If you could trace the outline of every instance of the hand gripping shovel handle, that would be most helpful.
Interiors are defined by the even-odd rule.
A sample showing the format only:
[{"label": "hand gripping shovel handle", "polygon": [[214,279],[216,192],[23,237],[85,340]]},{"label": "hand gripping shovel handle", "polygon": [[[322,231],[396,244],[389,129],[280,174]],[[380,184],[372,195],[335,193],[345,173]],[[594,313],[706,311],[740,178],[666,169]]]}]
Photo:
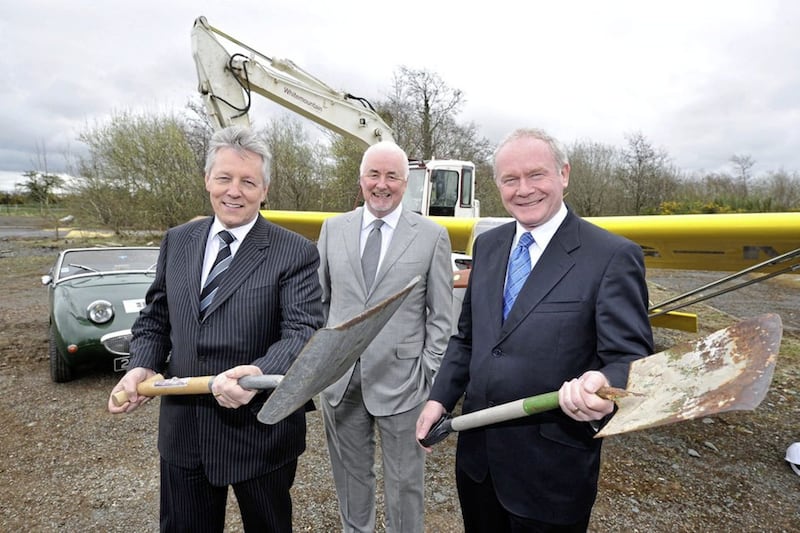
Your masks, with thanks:
[{"label": "hand gripping shovel handle", "polygon": [[[162,374],[157,374],[137,385],[137,394],[148,396],[171,395],[211,394],[211,386],[215,376],[206,376],[183,378],[175,378],[165,379]],[[252,375],[239,378],[238,383],[242,388],[252,390],[268,390],[276,388],[283,378],[283,375]],[[124,391],[118,391],[112,395],[112,402],[118,407],[122,405],[128,401],[128,394]]]},{"label": "hand gripping shovel handle", "polygon": [[[418,441],[422,446],[429,447],[443,440],[451,432],[472,429],[548,411],[559,408],[558,391],[551,392],[520,399],[453,418],[450,414],[443,415],[431,428],[426,436]],[[602,398],[612,400],[631,393],[622,389],[611,387],[601,387],[596,394]]]},{"label": "hand gripping shovel handle", "polygon": [[495,423],[514,419],[558,408],[558,391],[547,393],[513,401],[452,418],[450,414],[445,414],[434,424],[425,437],[419,440],[421,446],[428,447],[441,441],[451,432],[477,428]]}]

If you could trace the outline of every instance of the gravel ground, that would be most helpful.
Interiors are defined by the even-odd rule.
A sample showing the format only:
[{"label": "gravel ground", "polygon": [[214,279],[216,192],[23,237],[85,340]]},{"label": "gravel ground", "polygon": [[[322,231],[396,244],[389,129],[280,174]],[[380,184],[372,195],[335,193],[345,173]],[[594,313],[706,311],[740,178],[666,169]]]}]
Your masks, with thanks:
[{"label": "gravel ground", "polygon": [[[114,417],[104,410],[109,392],[119,376],[100,369],[67,384],[50,382],[47,355],[47,305],[45,289],[38,283],[40,275],[46,273],[59,248],[82,243],[4,239],[0,241],[0,275],[6,292],[0,304],[0,478],[4,484],[0,499],[0,531],[158,531],[158,461],[156,449],[157,399],[131,415]],[[751,316],[774,308],[782,315],[786,328],[773,384],[761,406],[753,412],[736,412],[608,438],[605,442],[600,490],[590,526],[591,531],[800,531],[800,480],[782,459],[788,445],[800,438],[800,343],[796,313],[800,299],[796,278],[775,279],[727,304],[724,312],[702,304],[691,308],[701,313],[701,333],[691,335],[657,329],[658,349],[731,325],[739,317]],[[295,530],[326,532],[338,530],[337,510],[320,413],[315,411],[308,416],[308,450],[301,457],[293,493]],[[462,532],[453,476],[454,436],[439,444],[428,458],[426,486],[426,529],[430,532]],[[653,271],[650,288],[656,302],[684,289],[679,284],[694,282],[695,287],[708,281],[692,274]],[[235,504],[231,498],[226,531],[242,530]]]}]

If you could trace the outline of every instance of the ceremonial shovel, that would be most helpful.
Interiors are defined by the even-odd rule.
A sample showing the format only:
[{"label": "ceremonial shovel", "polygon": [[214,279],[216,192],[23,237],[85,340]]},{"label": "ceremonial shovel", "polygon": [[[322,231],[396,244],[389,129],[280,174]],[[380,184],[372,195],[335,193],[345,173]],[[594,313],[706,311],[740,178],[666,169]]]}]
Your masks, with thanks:
[{"label": "ceremonial shovel", "polygon": [[[603,388],[596,394],[616,402],[617,410],[608,423],[596,434],[596,438],[648,428],[733,410],[751,410],[756,408],[764,398],[771,382],[782,334],[782,323],[778,314],[764,314],[715,332],[695,342],[687,342],[632,362],[626,389]],[[558,391],[514,401],[453,418],[448,415],[443,416],[420,442],[425,447],[441,442],[450,432],[477,428],[558,408]]]},{"label": "ceremonial shovel", "polygon": [[[275,389],[260,410],[257,417],[260,422],[267,424],[275,424],[304,405],[317,394],[336,381],[352,366],[400,306],[421,277],[416,276],[405,288],[349,320],[336,326],[319,329],[308,341],[284,376],[274,375],[244,376],[237,381],[242,388],[253,390]],[[137,392],[145,396],[199,394],[209,394],[214,376],[164,379],[162,375],[158,374],[137,385]],[[118,406],[127,402],[127,394],[123,391],[113,394],[112,401]]]}]

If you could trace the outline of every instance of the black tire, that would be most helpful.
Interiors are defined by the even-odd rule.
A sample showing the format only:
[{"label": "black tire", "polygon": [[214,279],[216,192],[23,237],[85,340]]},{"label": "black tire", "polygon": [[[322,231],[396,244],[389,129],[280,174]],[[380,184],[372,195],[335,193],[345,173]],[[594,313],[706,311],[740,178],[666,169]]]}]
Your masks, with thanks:
[{"label": "black tire", "polygon": [[51,378],[53,382],[60,383],[71,381],[75,377],[73,369],[69,366],[59,352],[55,339],[55,335],[52,324],[49,331],[49,357]]}]

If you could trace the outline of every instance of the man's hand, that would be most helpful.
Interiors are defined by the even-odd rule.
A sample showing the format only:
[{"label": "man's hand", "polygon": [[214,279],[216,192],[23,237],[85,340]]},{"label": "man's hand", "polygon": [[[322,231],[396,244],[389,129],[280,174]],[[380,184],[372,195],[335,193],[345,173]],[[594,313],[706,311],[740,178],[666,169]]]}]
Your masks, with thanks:
[{"label": "man's hand", "polygon": [[[428,434],[431,428],[446,412],[446,410],[443,405],[436,401],[428,400],[418,418],[416,425],[416,436],[418,441],[426,437]],[[422,446],[427,452],[431,452],[432,448]]]},{"label": "man's hand", "polygon": [[[141,367],[137,367],[127,371],[126,373],[114,387],[112,390],[108,400],[108,409],[111,414],[129,413],[137,408],[151,399],[151,397],[138,394],[137,389],[138,384],[156,374],[153,370]],[[127,395],[128,401],[119,406],[115,405],[113,398],[114,394],[120,391],[124,391]]]},{"label": "man's hand", "polygon": [[612,412],[614,408],[614,401],[603,399],[595,394],[601,387],[610,385],[608,379],[600,371],[588,371],[579,377],[564,383],[559,390],[559,404],[562,410],[573,419],[580,421],[586,421],[599,420]]},{"label": "man's hand", "polygon": [[259,367],[252,365],[241,365],[230,369],[216,376],[212,383],[211,390],[219,405],[228,408],[236,408],[249,403],[258,391],[244,389],[238,385],[238,379],[244,376],[251,375],[262,375],[263,373]]}]

